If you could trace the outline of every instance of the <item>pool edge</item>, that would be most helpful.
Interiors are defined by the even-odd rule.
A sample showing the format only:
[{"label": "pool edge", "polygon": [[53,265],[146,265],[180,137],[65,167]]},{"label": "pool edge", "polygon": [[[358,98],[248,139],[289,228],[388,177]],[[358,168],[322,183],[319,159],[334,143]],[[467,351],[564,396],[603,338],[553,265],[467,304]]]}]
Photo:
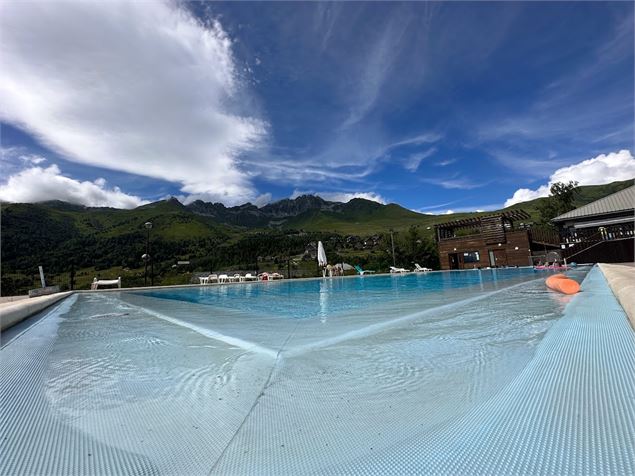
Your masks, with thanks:
[{"label": "pool edge", "polygon": [[12,302],[0,308],[0,332],[4,332],[15,325],[44,310],[74,293],[74,291],[67,291],[50,295],[26,299]]}]

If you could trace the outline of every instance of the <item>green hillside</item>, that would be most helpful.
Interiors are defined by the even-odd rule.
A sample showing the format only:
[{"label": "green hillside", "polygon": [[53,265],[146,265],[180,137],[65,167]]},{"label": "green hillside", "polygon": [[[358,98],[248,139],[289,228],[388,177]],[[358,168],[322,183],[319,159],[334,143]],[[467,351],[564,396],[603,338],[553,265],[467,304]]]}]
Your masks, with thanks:
[{"label": "green hillside", "polygon": [[[494,212],[429,215],[417,213],[395,204],[384,205],[363,199],[354,199],[347,203],[328,202],[313,196],[303,196],[293,200],[287,199],[259,208],[249,204],[232,208],[200,202],[186,206],[174,199],[157,202],[129,210],[84,207],[56,201],[33,204],[2,204],[2,295],[24,293],[37,283],[37,265],[44,265],[49,281],[68,288],[73,273],[75,286],[86,288],[94,276],[111,277],[122,276],[126,286],[143,284],[144,264],[141,257],[145,251],[147,232],[143,223],[152,222],[151,245],[156,284],[188,283],[195,271],[228,270],[267,270],[292,271],[293,276],[312,276],[316,271],[310,244],[322,239],[332,262],[345,260],[377,270],[385,270],[392,262],[390,230],[394,230],[395,250],[398,262],[409,266],[415,261],[424,266],[434,267],[438,261],[433,236],[435,224]],[[580,187],[576,196],[577,207],[632,185],[632,180],[599,186]],[[511,206],[529,212],[534,223],[540,220],[538,208],[545,198]],[[189,265],[175,266],[176,261],[189,261]]]},{"label": "green hillside", "polygon": [[[574,197],[574,206],[577,208],[604,197],[634,185],[634,180],[628,180],[626,181],[619,181],[604,185],[584,186],[577,187]],[[503,210],[516,209],[522,209],[528,212],[531,216],[531,220],[535,222],[540,222],[540,217],[539,208],[540,204],[547,200],[547,198],[540,198],[513,205]]]}]

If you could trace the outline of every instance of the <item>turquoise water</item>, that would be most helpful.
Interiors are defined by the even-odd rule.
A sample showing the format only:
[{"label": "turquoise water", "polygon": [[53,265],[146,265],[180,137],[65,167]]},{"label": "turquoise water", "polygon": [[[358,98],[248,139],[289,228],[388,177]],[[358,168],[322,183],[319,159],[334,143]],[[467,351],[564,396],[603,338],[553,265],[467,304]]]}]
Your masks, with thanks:
[{"label": "turquoise water", "polygon": [[40,316],[34,323],[3,335],[0,422],[0,474],[506,474],[634,474],[635,467],[635,335],[597,268],[576,270],[569,274],[583,283],[583,292],[571,298],[545,289],[546,272],[513,269],[216,286],[143,292],[112,292],[75,295]]},{"label": "turquoise water", "polygon": [[335,316],[345,312],[383,305],[393,302],[418,302],[425,306],[436,303],[440,297],[451,301],[459,297],[465,297],[471,293],[489,291],[549,274],[529,268],[484,270],[467,272],[463,271],[371,276],[344,278],[274,281],[238,285],[144,291],[135,293],[141,296],[181,301],[236,310],[245,312],[298,319],[320,316]]}]

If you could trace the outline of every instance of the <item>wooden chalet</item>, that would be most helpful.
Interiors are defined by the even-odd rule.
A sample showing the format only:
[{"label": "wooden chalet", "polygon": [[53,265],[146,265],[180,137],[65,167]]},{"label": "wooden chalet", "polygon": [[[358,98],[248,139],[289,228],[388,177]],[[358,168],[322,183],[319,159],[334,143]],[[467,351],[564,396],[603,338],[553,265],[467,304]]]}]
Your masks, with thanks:
[{"label": "wooden chalet", "polygon": [[606,263],[633,262],[635,255],[635,185],[556,217],[551,221],[559,228],[562,239],[562,249],[561,253],[568,262],[574,261],[584,263],[602,262]]},{"label": "wooden chalet", "polygon": [[560,248],[558,233],[531,228],[527,221],[531,216],[521,208],[488,215],[461,219],[435,225],[436,238],[441,266],[443,270],[534,265],[538,256],[544,257],[548,252]]}]

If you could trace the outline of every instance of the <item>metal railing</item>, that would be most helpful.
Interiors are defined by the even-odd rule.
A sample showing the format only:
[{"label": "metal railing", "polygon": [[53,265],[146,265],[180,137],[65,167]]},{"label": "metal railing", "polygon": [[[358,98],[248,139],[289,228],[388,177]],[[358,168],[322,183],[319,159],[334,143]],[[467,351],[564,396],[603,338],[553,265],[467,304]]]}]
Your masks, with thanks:
[{"label": "metal railing", "polygon": [[635,237],[635,224],[632,222],[627,223],[605,226],[594,228],[585,228],[571,229],[562,234],[562,242],[566,244],[591,243],[614,240],[629,238]]}]

